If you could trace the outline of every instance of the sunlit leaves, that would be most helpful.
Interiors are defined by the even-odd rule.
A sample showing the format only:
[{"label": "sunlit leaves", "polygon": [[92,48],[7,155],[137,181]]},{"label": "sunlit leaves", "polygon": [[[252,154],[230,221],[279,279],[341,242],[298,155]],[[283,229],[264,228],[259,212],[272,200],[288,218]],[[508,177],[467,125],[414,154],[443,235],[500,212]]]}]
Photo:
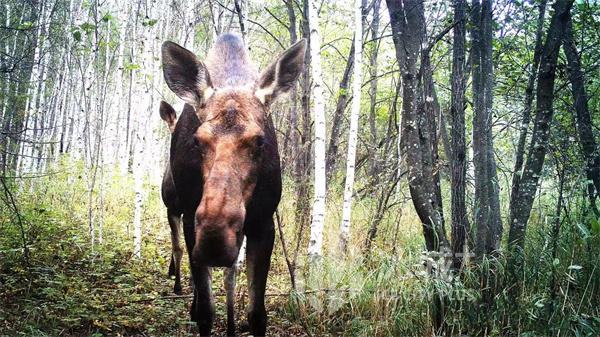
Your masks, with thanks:
[{"label": "sunlit leaves", "polygon": [[33,27],[33,23],[28,21],[22,23],[15,28],[18,30],[28,30],[32,28]]}]

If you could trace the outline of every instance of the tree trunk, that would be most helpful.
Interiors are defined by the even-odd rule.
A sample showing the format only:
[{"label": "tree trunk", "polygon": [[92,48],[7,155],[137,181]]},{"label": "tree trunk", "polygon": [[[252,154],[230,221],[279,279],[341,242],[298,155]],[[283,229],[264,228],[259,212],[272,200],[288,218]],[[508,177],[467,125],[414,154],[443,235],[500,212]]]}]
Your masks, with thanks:
[{"label": "tree trunk", "polygon": [[433,203],[436,198],[435,193],[427,182],[425,175],[431,173],[424,171],[420,136],[419,121],[417,110],[416,86],[417,82],[417,69],[416,65],[423,36],[424,26],[424,10],[422,1],[402,1],[386,0],[388,8],[392,30],[392,35],[395,47],[397,60],[399,64],[402,77],[403,100],[401,128],[402,132],[400,144],[402,153],[407,167],[409,188],[412,200],[417,213],[423,225],[426,247],[430,251],[438,251],[449,246],[445,234],[442,229],[441,213],[437,212]]},{"label": "tree trunk", "polygon": [[356,152],[361,99],[362,73],[362,59],[363,55],[362,42],[362,10],[364,5],[362,0],[355,0],[354,8],[355,22],[354,50],[355,52],[354,57],[355,61],[353,83],[353,96],[348,143],[346,174],[342,214],[342,220],[340,228],[340,233],[339,246],[341,254],[346,255],[350,235],[351,219],[351,213],[354,185]]},{"label": "tree trunk", "polygon": [[[292,174],[293,172],[298,166],[297,162],[300,160],[299,139],[298,131],[299,127],[298,123],[297,100],[297,86],[294,82],[293,86],[290,90],[290,95],[289,122],[286,127],[283,149],[285,159],[282,163],[282,171],[285,172],[288,167],[291,167]],[[297,42],[297,19],[292,0],[284,1],[286,6],[289,21],[288,32],[290,36],[290,45],[291,45]]]},{"label": "tree trunk", "polygon": [[597,217],[600,216],[596,203],[596,199],[600,191],[600,155],[593,132],[592,120],[588,106],[588,97],[585,88],[585,81],[584,74],[581,68],[580,59],[575,43],[573,35],[573,29],[572,20],[568,20],[563,45],[563,49],[567,58],[568,65],[567,70],[570,82],[574,105],[576,125],[582,153],[585,160],[585,169],[588,182],[587,187],[591,206]]},{"label": "tree trunk", "polygon": [[315,123],[314,130],[315,134],[314,149],[314,197],[308,254],[312,259],[320,257],[322,253],[323,229],[325,216],[326,180],[325,157],[326,121],[323,91],[323,81],[321,65],[321,56],[320,54],[321,42],[318,13],[318,3],[315,1],[310,1],[308,7],[310,34],[310,47],[312,75],[314,84],[313,90],[314,104],[314,109],[313,116]]},{"label": "tree trunk", "polygon": [[[311,54],[307,53],[305,57],[305,66],[302,73],[300,82],[302,122],[300,127],[296,128],[299,130],[299,145],[297,149],[297,159],[295,163],[294,173],[294,177],[296,188],[296,201],[294,218],[297,228],[295,248],[293,252],[292,264],[294,272],[297,265],[297,259],[301,248],[307,244],[305,234],[306,227],[308,227],[310,207],[310,195],[309,183],[311,172],[310,162],[311,158],[311,129],[310,106],[310,74]],[[304,0],[302,4],[303,8],[302,13],[302,37],[308,39],[309,49],[311,42],[308,12],[309,0]]]},{"label": "tree trunk", "polygon": [[480,257],[486,254],[491,254],[499,249],[502,227],[500,216],[499,199],[499,191],[493,147],[492,126],[493,82],[492,55],[493,24],[492,15],[492,4],[490,0],[474,0],[472,6],[472,28],[471,33],[472,37],[473,109],[474,113],[473,122],[473,158],[475,178],[475,216],[474,223],[472,228],[476,255]]},{"label": "tree trunk", "polygon": [[377,182],[379,173],[377,168],[380,167],[378,160],[377,123],[377,112],[376,107],[377,103],[378,73],[378,53],[380,44],[379,33],[380,16],[379,13],[381,0],[373,0],[373,16],[371,24],[371,32],[372,44],[373,44],[369,58],[370,85],[369,92],[370,103],[369,118],[370,139],[369,152],[372,153],[369,168],[370,174]]},{"label": "tree trunk", "polygon": [[510,209],[510,222],[509,245],[510,257],[509,266],[513,271],[513,275],[519,278],[522,272],[522,255],[525,244],[525,238],[526,228],[544,161],[548,145],[550,126],[553,116],[553,109],[555,74],[559,51],[570,15],[570,9],[574,0],[558,0],[554,5],[554,10],[542,53],[538,78],[535,122],[527,158],[519,184],[511,196]]},{"label": "tree trunk", "polygon": [[[244,4],[242,0],[234,0],[234,5],[238,19],[239,27],[240,25],[240,30],[243,40],[246,44],[248,43],[247,38],[247,21],[246,12],[244,7],[245,7],[249,6],[247,2]],[[248,45],[245,46],[248,47]]]},{"label": "tree trunk", "polygon": [[451,174],[451,202],[453,267],[457,271],[462,267],[464,249],[469,231],[465,196],[466,190],[466,163],[467,159],[465,129],[465,66],[466,24],[466,0],[454,0],[454,19],[456,23],[453,30],[453,53],[451,85],[451,108],[450,113],[451,135],[451,154],[450,158]]},{"label": "tree trunk", "polygon": [[534,54],[527,86],[525,92],[525,97],[524,106],[520,129],[519,137],[515,154],[515,161],[511,187],[511,194],[515,194],[522,173],[522,169],[524,158],[525,148],[531,116],[532,107],[534,94],[535,80],[537,77],[542,48],[542,39],[547,0],[543,0],[538,4],[539,9],[537,22],[536,35]]},{"label": "tree trunk", "polygon": [[339,90],[337,96],[336,108],[333,115],[332,125],[327,153],[327,178],[329,180],[335,171],[338,157],[339,143],[341,127],[342,125],[344,112],[348,103],[349,96],[348,93],[348,86],[351,76],[354,63],[355,54],[355,41],[353,40],[352,45],[347,60],[345,69],[339,85]]}]

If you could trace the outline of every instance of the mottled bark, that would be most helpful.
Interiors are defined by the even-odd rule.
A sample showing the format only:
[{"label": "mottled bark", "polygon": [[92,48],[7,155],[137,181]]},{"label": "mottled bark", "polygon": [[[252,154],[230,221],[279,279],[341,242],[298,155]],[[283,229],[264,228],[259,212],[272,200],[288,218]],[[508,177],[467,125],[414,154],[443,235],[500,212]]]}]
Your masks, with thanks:
[{"label": "mottled bark", "polygon": [[471,21],[472,51],[473,101],[473,156],[475,183],[475,198],[474,221],[472,231],[474,249],[477,256],[493,253],[499,249],[502,227],[500,216],[499,193],[493,146],[492,127],[493,88],[492,44],[493,34],[492,4],[490,0],[473,0],[472,5]]},{"label": "mottled bark", "polygon": [[313,79],[313,93],[314,105],[313,109],[314,127],[314,192],[310,238],[308,248],[308,256],[313,260],[322,256],[323,231],[324,227],[326,207],[326,127],[325,104],[323,92],[324,90],[324,84],[321,65],[321,33],[319,21],[318,4],[312,0],[308,5],[310,36],[311,72]]},{"label": "mottled bark", "polygon": [[573,35],[573,28],[572,21],[568,20],[563,45],[563,49],[567,58],[568,65],[567,70],[570,82],[574,105],[576,125],[579,141],[584,159],[585,163],[585,169],[587,180],[587,190],[591,206],[596,215],[600,215],[596,204],[596,200],[600,191],[600,153],[593,133],[592,120],[588,106],[588,98],[585,87],[585,78],[582,70],[579,56]]},{"label": "mottled bark", "polygon": [[510,221],[509,248],[511,255],[510,265],[515,276],[520,277],[522,270],[522,255],[525,244],[525,237],[526,229],[544,161],[547,150],[550,133],[550,126],[553,116],[553,105],[556,68],[559,51],[570,15],[570,9],[574,0],[559,0],[553,6],[554,10],[541,57],[536,96],[536,113],[531,141],[529,146],[527,159],[523,168],[523,173],[519,185],[511,196],[510,209]]},{"label": "mottled bark", "polygon": [[[300,247],[306,243],[305,230],[308,224],[310,206],[309,191],[309,181],[311,174],[310,160],[311,148],[311,127],[310,104],[310,66],[312,61],[310,53],[307,53],[305,60],[305,66],[300,81],[301,103],[301,116],[302,120],[300,130],[298,151],[294,177],[296,188],[295,223],[298,228],[293,260],[294,267],[296,266],[297,258],[300,251]],[[307,39],[310,48],[310,36],[308,12],[308,0],[303,1],[302,22],[302,37]]]},{"label": "mottled bark", "polygon": [[465,76],[466,10],[467,5],[465,0],[454,0],[454,16],[455,26],[453,30],[453,54],[451,84],[451,97],[450,120],[451,130],[450,134],[451,150],[450,162],[451,170],[451,206],[452,238],[453,269],[461,269],[463,259],[461,255],[464,251],[464,246],[467,241],[469,229],[465,197],[466,189],[466,161],[465,112]]},{"label": "mottled bark", "polygon": [[542,49],[542,42],[543,28],[547,2],[547,0],[542,0],[539,4],[534,53],[527,86],[525,90],[524,109],[523,107],[522,118],[520,126],[519,137],[515,154],[515,160],[511,188],[511,194],[515,193],[521,177],[525,151],[525,147],[531,118],[531,113],[534,95],[535,81],[537,77]]},{"label": "mottled bark", "polygon": [[370,165],[369,170],[372,177],[377,181],[379,176],[378,168],[380,168],[378,154],[379,148],[377,138],[377,99],[378,77],[378,56],[380,43],[379,34],[380,17],[379,13],[381,0],[373,0],[373,16],[371,24],[371,33],[372,45],[369,57],[369,72],[371,77],[370,81],[369,94],[370,101],[369,108],[369,119],[370,141],[369,148],[371,155]]},{"label": "mottled bark", "polygon": [[[421,62],[419,74],[418,89],[417,88],[418,96],[417,100],[418,108],[419,137],[421,144],[420,148],[422,152],[422,167],[424,171],[424,181],[427,186],[427,190],[432,191],[433,195],[432,204],[436,213],[438,213],[440,217],[439,231],[445,235],[445,223],[443,211],[443,205],[441,193],[439,152],[438,145],[439,141],[437,135],[440,113],[440,109],[434,83],[429,49],[421,51]],[[422,33],[425,39],[426,33],[425,28]]]},{"label": "mottled bark", "polygon": [[446,237],[443,231],[441,215],[436,209],[434,202],[436,198],[435,193],[428,181],[427,174],[432,172],[425,172],[423,165],[423,152],[421,148],[420,127],[417,105],[417,62],[423,37],[424,28],[424,10],[422,1],[400,1],[386,0],[391,22],[393,40],[402,78],[403,99],[401,128],[402,132],[400,144],[408,172],[408,180],[411,197],[417,213],[423,225],[424,236],[427,250],[436,251],[449,246]]},{"label": "mottled bark", "polygon": [[340,135],[344,112],[348,104],[349,97],[348,92],[348,87],[354,62],[354,58],[355,44],[353,39],[352,45],[347,60],[343,75],[339,85],[339,89],[336,103],[336,107],[333,115],[331,133],[330,132],[329,143],[327,153],[327,176],[329,180],[334,172],[335,171],[338,157]]}]

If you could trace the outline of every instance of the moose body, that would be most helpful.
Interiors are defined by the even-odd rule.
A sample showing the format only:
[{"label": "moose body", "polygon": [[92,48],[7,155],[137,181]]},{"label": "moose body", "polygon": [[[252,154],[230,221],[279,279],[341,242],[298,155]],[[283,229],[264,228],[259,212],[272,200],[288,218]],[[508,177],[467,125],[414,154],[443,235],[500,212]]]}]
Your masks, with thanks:
[{"label": "moose body", "polygon": [[[161,188],[161,196],[164,204],[167,209],[167,217],[171,232],[172,254],[168,273],[169,277],[175,277],[174,293],[178,295],[182,293],[181,278],[181,262],[183,255],[183,249],[180,236],[181,230],[181,219],[183,212],[182,208],[179,202],[169,162],[164,173]],[[174,131],[177,120],[177,116],[175,111],[171,105],[163,101],[160,103],[160,117],[166,122],[171,135]]]},{"label": "moose body", "polygon": [[210,267],[229,267],[226,282],[228,313],[227,335],[234,335],[233,310],[234,266],[245,234],[247,241],[246,257],[249,294],[248,321],[251,335],[265,336],[267,319],[264,303],[264,296],[274,239],[273,215],[281,198],[281,171],[275,130],[269,112],[270,103],[280,94],[290,89],[302,70],[306,45],[304,40],[291,47],[259,75],[249,58],[241,38],[231,33],[219,37],[203,63],[187,50],[171,42],[164,42],[162,51],[164,76],[169,87],[186,103],[172,133],[170,155],[170,170],[178,204],[182,213],[184,236],[190,260],[194,287],[194,297],[191,309],[191,317],[198,325],[201,335],[210,335],[214,318],[214,307],[211,289]]}]

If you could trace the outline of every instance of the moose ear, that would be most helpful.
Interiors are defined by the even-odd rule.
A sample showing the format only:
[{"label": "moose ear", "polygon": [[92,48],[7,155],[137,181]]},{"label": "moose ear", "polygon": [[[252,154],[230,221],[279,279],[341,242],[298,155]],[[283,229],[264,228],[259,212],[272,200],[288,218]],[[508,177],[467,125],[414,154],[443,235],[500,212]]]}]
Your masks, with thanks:
[{"label": "moose ear", "polygon": [[159,110],[161,119],[163,119],[167,124],[171,133],[174,131],[175,125],[177,121],[177,118],[176,113],[173,107],[168,103],[162,100],[160,106]]},{"label": "moose ear", "polygon": [[303,68],[306,49],[306,39],[303,39],[289,48],[274,62],[269,65],[261,74],[257,83],[257,89],[254,93],[263,104],[268,105],[275,100],[277,96],[288,91],[297,79]]},{"label": "moose ear", "polygon": [[187,103],[195,107],[201,107],[213,92],[209,74],[205,65],[200,61],[196,57],[193,53],[173,42],[167,41],[162,44],[162,54],[163,72],[165,80],[168,86],[173,92]]}]

